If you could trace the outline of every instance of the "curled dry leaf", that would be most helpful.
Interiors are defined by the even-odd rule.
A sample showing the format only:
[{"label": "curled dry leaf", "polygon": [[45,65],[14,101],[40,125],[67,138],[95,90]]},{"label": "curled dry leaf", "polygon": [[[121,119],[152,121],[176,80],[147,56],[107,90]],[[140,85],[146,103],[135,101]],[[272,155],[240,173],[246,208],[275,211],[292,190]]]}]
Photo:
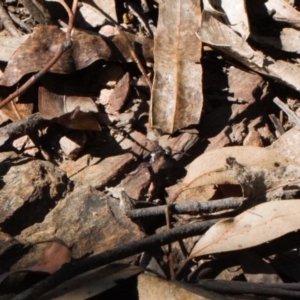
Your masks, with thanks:
[{"label": "curled dry leaf", "polygon": [[[61,45],[65,42],[65,33],[55,26],[43,26],[41,25],[36,27],[31,37],[26,40],[15,52],[11,58],[1,79],[0,84],[7,86],[10,86],[15,84],[26,74],[39,71],[51,60]],[[67,50],[50,70],[50,72],[64,74],[68,74],[80,69],[82,69],[90,65],[94,62],[101,59],[108,60],[111,55],[111,51],[101,36],[86,32],[81,31],[74,29],[72,36],[73,45],[72,45],[71,49]]]},{"label": "curled dry leaf", "polygon": [[160,128],[163,132],[172,133],[179,129],[199,122],[202,108],[202,68],[200,63],[201,51],[201,42],[197,38],[195,33],[198,29],[200,25],[200,0],[180,0],[176,1],[168,0],[159,4],[159,18],[155,38],[154,52],[155,56],[155,63],[154,68],[155,72],[152,93],[150,119],[151,117],[151,125]]},{"label": "curled dry leaf", "polygon": [[98,113],[98,109],[91,97],[70,96],[58,95],[53,93],[42,87],[39,87],[39,100],[38,104],[39,108],[39,112],[44,119],[53,120],[58,123],[64,126],[72,129],[87,130],[94,130],[98,131],[102,129],[101,128],[95,114]]},{"label": "curled dry leaf", "polygon": [[243,213],[234,218],[225,219],[213,225],[197,243],[191,253],[189,259],[196,257],[215,253],[239,250],[259,245],[270,241],[290,232],[299,230],[300,226],[300,200],[286,200],[284,201],[273,201],[261,204],[243,212]]},{"label": "curled dry leaf", "polygon": [[227,147],[207,152],[197,158],[189,165],[187,174],[180,186],[176,186],[170,190],[169,194],[171,203],[178,200],[183,201],[189,200],[186,197],[186,191],[202,186],[207,185],[230,184],[239,184],[238,180],[229,175],[224,168],[226,164],[226,159],[229,157],[233,157],[241,164],[248,166],[257,166],[268,169],[278,166],[285,166],[290,163],[296,164],[296,163],[283,156],[276,151],[258,147],[244,146],[243,147],[235,146],[233,147]]}]

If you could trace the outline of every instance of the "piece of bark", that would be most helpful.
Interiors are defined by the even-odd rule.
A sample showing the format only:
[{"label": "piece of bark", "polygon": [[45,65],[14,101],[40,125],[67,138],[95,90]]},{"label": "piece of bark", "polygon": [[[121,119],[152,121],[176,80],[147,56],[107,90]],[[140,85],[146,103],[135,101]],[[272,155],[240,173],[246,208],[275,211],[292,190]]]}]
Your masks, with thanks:
[{"label": "piece of bark", "polygon": [[8,159],[1,163],[1,198],[0,202],[2,209],[0,215],[0,221],[2,229],[8,233],[15,234],[21,230],[37,222],[42,221],[50,209],[54,207],[56,201],[64,197],[68,190],[68,180],[64,172],[49,162],[36,160],[22,159],[24,160]]},{"label": "piece of bark", "polygon": [[100,161],[100,158],[95,158],[97,157],[92,158],[90,154],[87,154],[83,156],[74,161],[70,160],[65,160],[60,164],[59,165],[60,169],[61,169],[65,172],[68,177],[70,177],[78,173],[82,170],[88,166],[94,165]]},{"label": "piece of bark", "polygon": [[66,156],[72,159],[75,159],[79,153],[83,148],[85,144],[87,139],[85,133],[82,131],[73,131],[62,137],[59,142],[60,146],[62,150]]},{"label": "piece of bark", "polygon": [[0,231],[0,255],[2,255],[10,250],[15,246],[21,244],[18,241],[6,233]]},{"label": "piece of bark", "polygon": [[119,207],[119,201],[115,199],[111,198],[89,186],[84,186],[79,184],[75,187],[74,191],[56,205],[56,206],[46,217],[42,223],[36,224],[24,230],[17,238],[21,242],[25,244],[32,243],[43,240],[48,240],[54,237],[61,239],[68,247],[72,247],[72,252],[73,258],[80,258],[91,253],[99,253],[109,249],[113,249],[127,242],[141,239],[144,235],[135,224],[129,220]]},{"label": "piece of bark", "polygon": [[37,154],[39,150],[35,145],[28,135],[26,135],[24,136],[19,138],[13,141],[12,146],[15,148],[19,151],[23,151],[23,153],[33,157]]},{"label": "piece of bark", "polygon": [[92,186],[97,188],[104,187],[108,182],[119,174],[126,165],[130,163],[133,159],[133,155],[131,153],[127,153],[121,155],[109,157],[106,158],[99,163],[95,165],[89,166],[78,173],[76,175],[72,176],[72,180],[76,182],[82,183],[84,185]]},{"label": "piece of bark", "polygon": [[126,73],[123,77],[117,84],[114,90],[110,95],[108,105],[105,110],[109,113],[112,113],[117,112],[122,108],[125,103],[125,102],[130,91],[130,77],[129,73]]}]

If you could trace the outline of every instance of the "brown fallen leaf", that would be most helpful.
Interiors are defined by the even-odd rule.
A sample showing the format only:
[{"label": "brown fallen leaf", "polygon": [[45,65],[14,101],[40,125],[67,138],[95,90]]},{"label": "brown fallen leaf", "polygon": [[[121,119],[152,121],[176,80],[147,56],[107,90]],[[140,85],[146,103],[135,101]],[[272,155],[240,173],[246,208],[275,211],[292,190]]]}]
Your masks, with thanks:
[{"label": "brown fallen leaf", "polygon": [[[31,37],[26,40],[14,53],[11,58],[0,81],[0,85],[10,86],[15,84],[26,74],[39,71],[45,66],[48,61],[53,58],[60,46],[65,40],[65,33],[55,26],[46,26],[38,25],[35,29]],[[71,49],[67,50],[50,70],[51,73],[68,74],[86,67],[90,65],[94,62],[101,59],[108,60],[111,55],[111,51],[101,36],[86,32],[74,29],[72,35],[73,44]]]},{"label": "brown fallen leaf", "polygon": [[236,217],[223,220],[213,225],[197,243],[191,253],[189,259],[209,254],[239,250],[253,247],[272,240],[293,231],[299,230],[300,226],[300,200],[285,200],[283,201],[273,201],[261,204],[245,211]]},{"label": "brown fallen leaf", "polygon": [[201,41],[197,40],[196,33],[200,25],[200,1],[196,0],[182,0],[176,1],[168,0],[160,2],[159,9],[159,18],[155,38],[154,52],[155,60],[154,71],[155,71],[152,91],[150,115],[151,125],[160,128],[163,132],[172,133],[179,129],[190,125],[199,123],[202,107],[202,67],[200,63],[201,53]]},{"label": "brown fallen leaf", "polygon": [[91,97],[70,96],[60,95],[53,93],[42,87],[39,87],[39,97],[38,101],[39,111],[41,115],[44,119],[52,120],[64,126],[72,129],[91,130],[100,131],[101,127],[95,115],[99,112],[97,106]]}]

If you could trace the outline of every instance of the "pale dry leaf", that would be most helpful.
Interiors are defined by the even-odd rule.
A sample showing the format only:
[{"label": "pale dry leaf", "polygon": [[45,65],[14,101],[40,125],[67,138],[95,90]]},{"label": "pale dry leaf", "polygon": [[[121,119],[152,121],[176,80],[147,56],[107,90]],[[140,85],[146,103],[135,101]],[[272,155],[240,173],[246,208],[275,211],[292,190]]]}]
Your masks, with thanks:
[{"label": "pale dry leaf", "polygon": [[284,201],[274,201],[261,204],[243,212],[243,213],[234,218],[225,219],[213,225],[197,243],[191,253],[189,259],[209,254],[232,251],[244,249],[256,246],[270,241],[290,232],[297,231],[300,227],[300,200],[286,200]]},{"label": "pale dry leaf", "polygon": [[225,14],[224,12],[216,10],[212,5],[210,0],[203,0],[203,10],[212,14],[216,16],[224,16]]},{"label": "pale dry leaf", "polygon": [[103,25],[106,19],[104,15],[100,13],[100,11],[88,4],[83,2],[81,7],[79,8],[78,13],[78,18],[80,23],[80,27],[83,28],[92,27],[94,28]]},{"label": "pale dry leaf", "polygon": [[285,166],[288,164],[297,164],[275,151],[271,151],[265,148],[246,146],[241,147],[239,146],[235,146],[231,147],[227,147],[210,151],[203,154],[196,158],[188,167],[187,174],[180,185],[172,191],[172,195],[170,197],[170,201],[173,202],[186,190],[205,185],[214,184],[214,185],[221,184],[238,184],[238,180],[229,175],[224,169],[227,157],[233,157],[241,164],[248,166],[257,166],[268,169],[278,166]]},{"label": "pale dry leaf", "polygon": [[264,36],[252,34],[253,39],[262,44],[271,46],[272,47],[288,52],[300,53],[300,50],[298,46],[298,42],[300,37],[300,32],[297,28],[293,28],[287,27],[281,29],[279,37],[275,36]]},{"label": "pale dry leaf", "polygon": [[216,6],[217,5],[219,5],[225,13],[226,14],[222,17],[229,26],[242,37],[244,41],[247,39],[250,33],[248,17],[245,5],[245,1],[244,0],[236,1],[234,6],[231,0],[221,0],[223,1],[212,0],[212,4]]},{"label": "pale dry leaf", "polygon": [[139,296],[139,300],[150,300],[165,299],[180,300],[184,299],[195,300],[201,300],[210,299],[221,300],[225,299],[223,296],[207,290],[193,287],[189,284],[183,283],[176,281],[172,281],[161,279],[157,277],[144,274],[140,274],[138,277],[138,283],[137,287]]},{"label": "pale dry leaf", "polygon": [[22,43],[26,41],[29,36],[29,34],[25,35],[24,35],[21,37],[1,36],[0,39],[0,61],[7,62],[8,62],[13,53],[20,47]]},{"label": "pale dry leaf", "polygon": [[298,11],[290,5],[289,5],[287,1],[283,0],[269,0],[264,3],[264,4],[270,13],[274,12],[274,14],[271,14],[274,20],[283,22],[288,23],[295,27],[300,27],[300,12]]},{"label": "pale dry leaf", "polygon": [[151,125],[160,128],[163,132],[172,133],[179,129],[190,125],[199,123],[203,103],[202,88],[202,67],[200,63],[201,53],[201,41],[197,39],[196,33],[200,25],[200,0],[182,0],[176,1],[168,0],[162,2],[159,6],[159,19],[155,37],[154,50],[155,61],[154,68],[154,79],[152,91],[151,107],[150,112]]},{"label": "pale dry leaf", "polygon": [[[84,2],[91,5],[91,6],[99,8],[101,11],[101,9],[114,20],[117,21],[117,18],[115,0],[85,0],[82,2]],[[106,19],[106,18],[103,14],[101,18],[100,16],[100,20],[102,21],[102,25],[105,23]]]},{"label": "pale dry leaf", "polygon": [[212,15],[206,12],[203,12],[202,17],[202,25],[200,31],[200,36],[202,41],[221,51],[235,59],[254,71],[274,79],[300,92],[300,84],[298,79],[300,76],[300,68],[298,65],[282,60],[276,60],[269,56],[265,56],[262,52],[252,49],[248,43],[243,40],[243,38],[236,33],[229,27],[221,22]]},{"label": "pale dry leaf", "polygon": [[300,140],[300,132],[298,128],[294,127],[286,132],[281,136],[270,146],[267,148],[273,149],[280,153],[284,156],[295,161],[299,164],[300,164],[300,150],[298,144],[299,146]]}]

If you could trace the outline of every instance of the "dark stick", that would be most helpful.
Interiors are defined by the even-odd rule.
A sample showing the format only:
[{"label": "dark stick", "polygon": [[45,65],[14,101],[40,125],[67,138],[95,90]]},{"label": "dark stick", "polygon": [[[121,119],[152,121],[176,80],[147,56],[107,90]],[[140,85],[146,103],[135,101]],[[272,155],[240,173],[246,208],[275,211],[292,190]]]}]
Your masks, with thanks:
[{"label": "dark stick", "polygon": [[[206,213],[209,214],[223,210],[230,209],[235,209],[239,208],[246,199],[246,198],[239,197],[235,198],[234,197],[230,198],[227,198],[219,200],[205,201],[189,201],[179,204],[170,205],[170,212],[174,214],[202,214]],[[143,208],[139,209],[135,209],[126,211],[126,215],[130,218],[133,219],[147,217],[151,217],[165,214],[166,206],[156,206],[158,207]]]},{"label": "dark stick", "polygon": [[63,265],[61,269],[35,285],[13,298],[13,300],[23,300],[36,299],[57,286],[63,282],[83,273],[99,267],[130,256],[138,254],[145,251],[151,251],[161,246],[189,237],[202,234],[208,230],[213,225],[220,220],[211,220],[202,222],[189,224],[178,227],[165,232],[163,232],[150,236],[138,241],[131,242],[114,249],[108,250],[104,252],[84,259],[80,261]]},{"label": "dark stick", "polygon": [[[201,280],[196,286],[210,290],[218,293],[225,294],[231,294],[238,295],[247,294],[251,294],[269,297],[287,297],[293,299],[300,299],[300,291],[292,291],[288,284],[269,284],[249,282],[230,281],[220,280]],[[299,290],[299,283],[298,288]]]}]

